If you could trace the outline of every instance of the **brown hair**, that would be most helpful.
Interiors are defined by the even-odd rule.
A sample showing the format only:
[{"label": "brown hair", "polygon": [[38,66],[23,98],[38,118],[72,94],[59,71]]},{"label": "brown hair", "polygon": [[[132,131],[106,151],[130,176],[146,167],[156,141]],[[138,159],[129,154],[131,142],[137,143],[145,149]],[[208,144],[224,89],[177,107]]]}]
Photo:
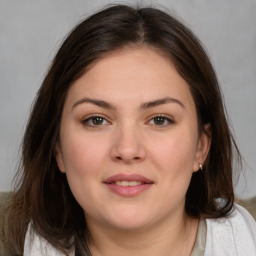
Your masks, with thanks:
[{"label": "brown hair", "polygon": [[[38,93],[32,110],[23,141],[22,154],[22,160],[20,170],[20,179],[11,204],[7,207],[4,219],[8,224],[8,237],[6,233],[6,241],[10,241],[18,253],[22,253],[25,233],[29,222],[31,222],[35,230],[55,247],[65,252],[72,248],[77,248],[77,252],[82,251],[84,234],[87,230],[83,211],[72,195],[67,182],[66,176],[59,171],[54,156],[54,150],[59,137],[60,124],[63,107],[68,90],[72,84],[84,73],[86,68],[90,64],[104,55],[123,47],[133,47],[144,45],[155,48],[170,58],[179,73],[189,85],[197,110],[199,128],[201,133],[204,124],[210,123],[211,127],[212,142],[208,156],[204,165],[204,170],[194,173],[187,193],[185,209],[188,214],[195,217],[214,218],[222,217],[228,214],[232,208],[234,199],[232,180],[232,143],[239,156],[240,156],[228,126],[220,91],[214,70],[202,46],[193,33],[172,16],[154,8],[135,8],[123,5],[117,5],[105,9],[93,15],[76,26],[63,43],[54,59]],[[221,205],[216,204],[219,198],[224,199]]]}]

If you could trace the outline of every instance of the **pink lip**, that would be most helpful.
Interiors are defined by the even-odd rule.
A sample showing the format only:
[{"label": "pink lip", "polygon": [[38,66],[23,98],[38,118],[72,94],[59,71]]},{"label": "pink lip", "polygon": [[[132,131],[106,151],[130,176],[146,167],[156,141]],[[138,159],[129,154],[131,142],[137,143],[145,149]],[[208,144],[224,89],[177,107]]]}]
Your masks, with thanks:
[{"label": "pink lip", "polygon": [[141,175],[135,174],[129,174],[131,175],[123,174],[116,174],[118,175],[114,175],[110,177],[105,180],[104,179],[104,183],[115,183],[117,181],[138,181],[144,183],[152,183],[154,182],[150,180]]},{"label": "pink lip", "polygon": [[[119,195],[126,197],[130,197],[135,196],[147,190],[154,184],[153,181],[152,181],[148,179],[143,176],[135,174],[128,175],[124,174],[118,174],[110,177],[103,181],[104,184],[113,192]],[[142,183],[140,185],[132,186],[121,186],[114,183],[118,181],[138,181]]]}]

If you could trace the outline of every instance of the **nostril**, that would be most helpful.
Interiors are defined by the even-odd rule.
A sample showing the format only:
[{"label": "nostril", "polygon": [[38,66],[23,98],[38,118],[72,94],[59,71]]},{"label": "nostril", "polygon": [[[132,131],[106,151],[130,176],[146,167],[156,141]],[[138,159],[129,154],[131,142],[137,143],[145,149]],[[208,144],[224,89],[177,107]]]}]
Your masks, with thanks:
[{"label": "nostril", "polygon": [[[134,157],[132,158],[130,159],[132,160],[140,160],[140,157]],[[123,160],[123,157],[119,156],[116,156],[116,159],[121,160]]]}]

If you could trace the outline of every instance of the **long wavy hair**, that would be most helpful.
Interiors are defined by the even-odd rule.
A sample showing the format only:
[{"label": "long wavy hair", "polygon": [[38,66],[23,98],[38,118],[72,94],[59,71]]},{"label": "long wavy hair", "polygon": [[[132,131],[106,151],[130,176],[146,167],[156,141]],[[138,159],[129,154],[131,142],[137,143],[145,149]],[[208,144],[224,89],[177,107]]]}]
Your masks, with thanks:
[{"label": "long wavy hair", "polygon": [[[185,210],[187,214],[199,218],[217,218],[225,216],[231,211],[234,200],[234,196],[232,180],[232,157],[234,150],[240,155],[234,141],[227,122],[226,113],[217,79],[213,68],[201,44],[191,31],[175,18],[167,13],[155,8],[136,8],[124,5],[115,5],[104,9],[84,20],[73,29],[62,44],[53,61],[36,97],[26,129],[22,146],[22,157],[18,175],[18,181],[10,202],[2,214],[1,219],[8,227],[8,231],[2,226],[2,235],[6,244],[10,245],[17,253],[22,254],[25,234],[29,223],[31,223],[36,232],[58,249],[67,254],[72,248],[76,248],[77,255],[87,255],[84,239],[88,231],[86,225],[83,210],[72,195],[65,175],[59,171],[54,155],[55,146],[58,141],[63,108],[68,90],[76,80],[84,74],[88,66],[105,55],[124,47],[133,47],[148,46],[158,50],[172,61],[178,72],[188,84],[196,106],[199,130],[201,132],[205,124],[210,124],[212,141],[209,153],[204,165],[204,169],[193,174],[186,196]],[[216,203],[219,198],[223,198],[222,205]]]}]

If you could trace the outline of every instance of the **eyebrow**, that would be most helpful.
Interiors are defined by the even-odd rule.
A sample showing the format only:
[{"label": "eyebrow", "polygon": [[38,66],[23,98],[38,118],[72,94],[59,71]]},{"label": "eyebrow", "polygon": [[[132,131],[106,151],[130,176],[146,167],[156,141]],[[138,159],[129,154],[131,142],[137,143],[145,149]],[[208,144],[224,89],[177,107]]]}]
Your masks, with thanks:
[{"label": "eyebrow", "polygon": [[146,109],[155,107],[163,104],[172,103],[176,103],[182,107],[183,108],[185,108],[184,104],[180,101],[177,99],[169,97],[164,97],[166,98],[159,99],[152,101],[144,103],[140,106],[140,109]]},{"label": "eyebrow", "polygon": [[73,109],[77,106],[83,103],[91,103],[100,107],[108,109],[114,109],[112,110],[117,109],[114,106],[107,102],[102,100],[93,99],[89,98],[84,98],[80,100],[75,103],[72,108]]},{"label": "eyebrow", "polygon": [[[169,97],[166,97],[164,98],[151,101],[141,104],[140,109],[142,110],[152,108],[161,105],[169,103],[175,103],[179,105],[183,108],[185,108],[184,104],[182,102],[177,99]],[[103,108],[115,110],[116,108],[115,106],[105,101],[96,99],[88,98],[82,98],[73,105],[72,109],[79,105],[83,103],[90,103],[98,106]]]}]

